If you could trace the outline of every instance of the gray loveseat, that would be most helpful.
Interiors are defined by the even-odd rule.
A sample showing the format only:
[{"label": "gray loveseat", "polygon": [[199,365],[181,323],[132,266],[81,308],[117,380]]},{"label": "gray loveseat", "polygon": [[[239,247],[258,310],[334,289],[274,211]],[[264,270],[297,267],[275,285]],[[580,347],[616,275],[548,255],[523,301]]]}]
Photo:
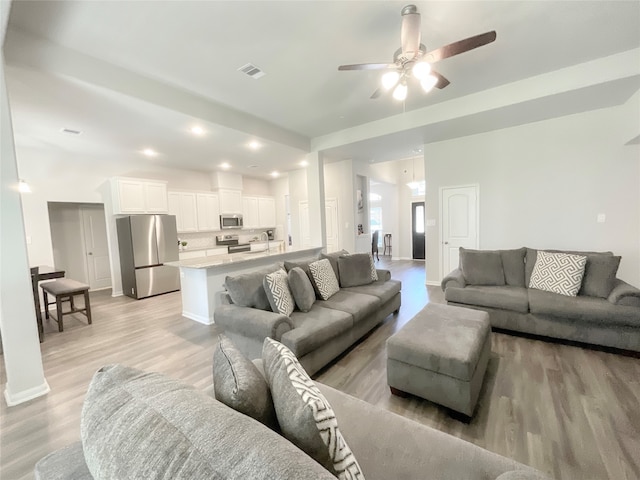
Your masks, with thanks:
[{"label": "gray loveseat", "polygon": [[[586,256],[586,266],[579,292],[576,296],[568,296],[529,287],[538,251],[529,247],[511,250],[481,251],[460,249],[460,267],[444,278],[441,285],[448,304],[488,311],[492,326],[507,330],[638,352],[640,351],[640,290],[617,278],[616,273],[620,257],[616,257],[610,252],[563,252]],[[557,250],[544,250],[548,252],[562,252]]]},{"label": "gray loveseat", "polygon": [[[326,300],[314,297],[311,308],[305,312],[296,308],[289,316],[273,312],[269,308],[234,304],[232,300],[233,293],[246,305],[260,304],[254,297],[262,293],[262,280],[266,272],[280,266],[226,279],[227,289],[242,290],[222,295],[220,306],[214,311],[214,321],[249,359],[260,358],[264,339],[269,337],[284,344],[295,354],[306,371],[312,375],[342,353],[392,313],[398,311],[401,305],[401,282],[392,279],[389,270],[376,269],[378,280],[363,285],[353,286],[353,271],[340,270],[346,250],[319,256],[330,261],[340,285],[339,291]],[[297,267],[308,273],[310,264],[319,258],[310,258],[306,261],[284,262],[288,272]]]},{"label": "gray loveseat", "polygon": [[[336,478],[313,459],[282,436],[255,420],[229,407],[206,394],[161,375],[115,365],[102,368],[94,377],[84,402],[80,429],[82,440],[52,453],[40,460],[35,467],[35,480],[152,479],[195,480],[203,479],[236,480],[328,480]],[[366,403],[322,384],[316,384],[332,406],[341,432],[357,459],[367,480],[414,480],[428,478],[443,480],[540,480],[548,478],[531,468],[444,433]]]}]

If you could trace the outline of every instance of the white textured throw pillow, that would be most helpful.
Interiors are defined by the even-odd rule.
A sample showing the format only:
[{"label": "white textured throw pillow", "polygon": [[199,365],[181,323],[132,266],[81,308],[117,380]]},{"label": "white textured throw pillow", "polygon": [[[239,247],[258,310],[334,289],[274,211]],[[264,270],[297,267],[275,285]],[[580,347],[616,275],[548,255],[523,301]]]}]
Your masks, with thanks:
[{"label": "white textured throw pillow", "polygon": [[529,284],[529,288],[533,288],[569,296],[576,296],[580,288],[584,274],[587,256],[563,253],[554,253],[542,251],[538,251],[536,260]]},{"label": "white textured throw pillow", "polygon": [[275,272],[268,274],[264,277],[263,286],[271,307],[274,312],[288,316],[294,311],[295,303],[288,284],[288,276],[285,270],[282,269]]},{"label": "white textured throw pillow", "polygon": [[323,259],[316,261],[309,264],[309,268],[310,272],[322,299],[323,300],[327,300],[333,295],[338,292],[340,288],[336,276],[329,260],[327,259]]}]

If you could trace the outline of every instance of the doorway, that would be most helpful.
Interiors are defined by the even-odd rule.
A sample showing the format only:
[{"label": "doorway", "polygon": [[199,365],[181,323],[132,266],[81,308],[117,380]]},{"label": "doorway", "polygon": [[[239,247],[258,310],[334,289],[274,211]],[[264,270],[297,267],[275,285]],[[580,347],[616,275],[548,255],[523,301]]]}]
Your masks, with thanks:
[{"label": "doorway", "polygon": [[88,284],[91,290],[97,290],[111,287],[111,275],[104,208],[103,204],[88,204],[49,202],[48,206],[54,262],[55,266],[65,270],[66,277]]},{"label": "doorway", "polygon": [[440,192],[441,257],[440,278],[459,267],[459,247],[477,249],[479,245],[479,185],[468,185],[466,186],[441,187]]},{"label": "doorway", "polygon": [[425,202],[413,202],[411,207],[412,211],[412,258],[415,260],[425,260]]}]

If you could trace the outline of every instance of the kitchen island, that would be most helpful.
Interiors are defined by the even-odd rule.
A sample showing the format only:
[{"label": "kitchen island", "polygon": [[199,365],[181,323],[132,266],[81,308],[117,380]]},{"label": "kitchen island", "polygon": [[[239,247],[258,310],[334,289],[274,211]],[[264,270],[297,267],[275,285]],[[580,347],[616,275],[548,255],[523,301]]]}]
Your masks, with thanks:
[{"label": "kitchen island", "polygon": [[220,302],[220,295],[225,291],[224,284],[226,276],[246,273],[265,266],[317,256],[323,247],[308,247],[280,253],[269,252],[269,250],[245,252],[223,255],[200,257],[165,263],[167,265],[180,268],[180,275],[182,302],[182,316],[209,325],[214,323],[213,313]]}]

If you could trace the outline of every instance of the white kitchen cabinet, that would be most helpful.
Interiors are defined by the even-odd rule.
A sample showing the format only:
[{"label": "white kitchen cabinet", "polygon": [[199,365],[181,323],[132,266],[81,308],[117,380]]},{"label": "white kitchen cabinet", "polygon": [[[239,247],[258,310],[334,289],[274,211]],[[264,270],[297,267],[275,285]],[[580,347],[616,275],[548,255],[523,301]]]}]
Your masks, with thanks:
[{"label": "white kitchen cabinet", "polygon": [[166,182],[151,180],[131,178],[112,178],[111,182],[113,209],[113,214],[143,214],[147,213],[160,214],[168,213],[168,207],[167,186]]},{"label": "white kitchen cabinet", "polygon": [[197,218],[197,225],[198,231],[211,231],[220,230],[220,221],[219,217],[220,213],[218,194],[198,193],[196,196]]},{"label": "white kitchen cabinet", "polygon": [[259,197],[258,200],[258,207],[259,227],[266,227],[275,228],[276,224],[276,217],[275,198]]},{"label": "white kitchen cabinet", "polygon": [[242,211],[242,195],[240,190],[219,189],[218,191],[220,208],[220,214],[236,214]]},{"label": "white kitchen cabinet", "polygon": [[176,216],[177,232],[193,232],[198,231],[196,203],[196,194],[191,192],[169,192],[168,196],[169,200],[169,212]]},{"label": "white kitchen cabinet", "polygon": [[256,197],[243,196],[242,199],[243,207],[242,211],[243,215],[243,227],[246,229],[251,229],[258,228],[260,225],[259,221],[258,198]]}]

